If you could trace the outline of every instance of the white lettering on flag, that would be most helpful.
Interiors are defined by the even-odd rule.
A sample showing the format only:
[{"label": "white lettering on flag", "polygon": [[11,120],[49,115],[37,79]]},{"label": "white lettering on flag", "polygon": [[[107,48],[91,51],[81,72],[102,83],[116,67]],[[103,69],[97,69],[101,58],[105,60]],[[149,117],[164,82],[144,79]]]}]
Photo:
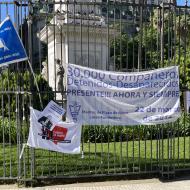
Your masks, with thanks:
[{"label": "white lettering on flag", "polygon": [[23,61],[28,59],[27,55],[21,40],[9,16],[0,24],[0,66],[2,66],[17,62]]},{"label": "white lettering on flag", "polygon": [[80,66],[69,64],[68,66],[67,81],[67,118],[72,121],[84,124],[99,125],[149,125],[166,123],[175,121],[180,117],[179,78],[178,67],[175,66],[142,72],[124,73],[106,71],[102,71]]},{"label": "white lettering on flag", "polygon": [[75,154],[80,153],[81,129],[81,125],[76,123],[60,122],[57,123],[52,125],[51,121],[46,119],[42,121],[41,112],[32,108],[30,108],[30,128],[29,135],[27,143],[28,146],[36,148],[40,148],[59,152],[71,154]]}]

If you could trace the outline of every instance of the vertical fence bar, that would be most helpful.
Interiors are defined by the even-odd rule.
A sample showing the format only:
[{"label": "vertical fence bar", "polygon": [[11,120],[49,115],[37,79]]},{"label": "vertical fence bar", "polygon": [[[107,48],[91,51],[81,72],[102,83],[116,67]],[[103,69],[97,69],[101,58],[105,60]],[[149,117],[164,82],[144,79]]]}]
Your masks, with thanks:
[{"label": "vertical fence bar", "polygon": [[145,125],[143,132],[144,130],[143,134],[145,139],[144,140],[144,156],[145,162],[144,160],[145,164],[144,169],[145,173],[147,170],[147,132],[146,127]]},{"label": "vertical fence bar", "polygon": [[[187,69],[187,62],[186,64],[187,60],[187,29],[188,31],[187,26],[187,5],[188,1],[186,1],[185,12],[184,19],[185,19],[184,23],[185,21],[184,25],[185,23],[184,30],[184,57],[183,72],[184,81],[186,82],[187,80],[187,72],[186,67]],[[183,166],[185,169],[186,159],[186,123],[187,119],[186,121],[187,114],[185,112],[184,115],[184,142],[183,146],[184,150],[184,164],[183,162],[184,166]],[[187,84],[183,87],[187,88]]]},{"label": "vertical fence bar", "polygon": [[[29,14],[28,19],[28,54],[30,62],[32,65],[33,67],[33,63],[32,46],[32,20],[33,6],[31,0],[29,0],[28,5],[28,10]],[[31,160],[31,172],[30,170],[31,179],[34,179],[35,175],[35,153],[34,148],[30,148]],[[31,73],[30,78],[30,91],[33,91],[32,75]],[[32,101],[31,99],[30,105],[32,105]]]}]

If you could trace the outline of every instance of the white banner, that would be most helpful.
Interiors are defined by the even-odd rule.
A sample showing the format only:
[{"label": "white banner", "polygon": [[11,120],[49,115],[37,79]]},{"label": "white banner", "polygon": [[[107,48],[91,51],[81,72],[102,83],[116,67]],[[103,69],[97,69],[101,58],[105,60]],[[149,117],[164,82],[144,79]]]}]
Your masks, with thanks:
[{"label": "white banner", "polygon": [[81,130],[81,125],[76,123],[59,122],[51,127],[52,123],[48,120],[47,119],[42,122],[43,118],[41,116],[41,112],[32,108],[30,108],[30,128],[29,135],[27,143],[28,146],[32,147],[45,149],[64,153],[75,154],[80,153]]},{"label": "white banner", "polygon": [[176,121],[180,116],[179,79],[178,67],[176,66],[148,71],[132,73],[122,73],[97,70],[76,65],[69,64],[67,74],[67,118],[72,121],[79,122],[83,124],[100,125],[147,125],[167,123]]}]

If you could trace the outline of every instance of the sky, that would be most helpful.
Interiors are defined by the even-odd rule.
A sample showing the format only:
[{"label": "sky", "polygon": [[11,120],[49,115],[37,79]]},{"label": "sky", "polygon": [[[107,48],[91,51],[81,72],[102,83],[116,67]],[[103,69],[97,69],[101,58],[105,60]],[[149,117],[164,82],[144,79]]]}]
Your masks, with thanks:
[{"label": "sky", "polygon": [[[16,13],[15,7],[16,7],[14,4],[10,4],[6,2],[13,2],[13,0],[0,0],[0,21],[3,21],[6,17],[8,15],[10,16],[13,22],[14,22],[14,19],[16,15],[15,13]],[[27,9],[23,7],[22,10],[22,19],[26,13]],[[17,6],[17,11],[19,10],[20,14],[21,12],[21,7],[18,8]],[[23,4],[25,0],[22,0]]]},{"label": "sky", "polygon": [[[186,1],[184,0],[177,0],[177,4],[180,5],[185,5],[186,3]],[[187,5],[190,5],[190,0],[187,0]]]}]

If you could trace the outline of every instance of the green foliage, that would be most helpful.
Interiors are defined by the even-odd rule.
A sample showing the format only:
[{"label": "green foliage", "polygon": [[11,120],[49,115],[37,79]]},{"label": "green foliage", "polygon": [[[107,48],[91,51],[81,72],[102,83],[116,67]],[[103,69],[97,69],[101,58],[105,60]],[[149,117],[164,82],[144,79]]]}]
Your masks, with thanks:
[{"label": "green foliage", "polygon": [[100,142],[104,143],[109,142],[124,142],[136,140],[149,140],[164,139],[168,138],[172,136],[190,136],[190,117],[187,115],[183,114],[179,121],[173,124],[173,125],[169,124],[153,126],[100,126],[84,126],[83,129],[83,141],[86,142],[100,143]]},{"label": "green foliage", "polygon": [[[141,69],[145,69],[145,70],[162,67],[173,65],[179,65],[180,73],[180,88],[182,92],[185,90],[190,89],[190,24],[190,14],[175,13],[168,10],[164,10],[164,20],[162,17],[162,11],[155,9],[151,14],[148,22],[143,22],[142,27],[138,32],[133,32],[132,34],[125,32],[118,26],[118,30],[121,31],[117,33],[116,38],[111,40],[111,47],[110,52],[112,59],[116,66],[116,70],[128,69],[126,71],[132,71],[138,68],[138,61],[141,61]],[[181,104],[183,107],[183,96],[181,96]],[[139,54],[139,49],[141,51]]]},{"label": "green foliage", "polygon": [[[18,73],[14,71],[7,71],[9,70],[2,72],[0,76],[0,87],[2,94],[1,92],[0,99],[1,105],[0,112],[2,116],[6,117],[10,116],[14,116],[14,114],[16,110],[16,103],[22,104],[22,101],[24,101],[24,105],[19,107],[25,107],[25,111],[30,105],[30,101],[34,108],[41,110],[40,102],[39,97],[36,86],[35,85],[33,77],[28,71]],[[46,105],[54,96],[52,90],[49,86],[46,80],[45,81],[41,75],[36,75],[37,82],[40,89],[40,92],[42,99],[43,104]],[[20,92],[21,91],[24,93],[22,94],[16,92]]]},{"label": "green foliage", "polygon": [[[183,114],[179,121],[172,126],[168,124],[164,125],[156,126],[104,126],[83,126],[83,130],[82,134],[83,134],[82,140],[86,143],[87,142],[97,143],[118,142],[123,142],[141,140],[148,140],[165,139],[172,136],[184,137],[185,136],[190,136],[190,117],[184,114]],[[27,140],[28,132],[28,128],[25,122],[20,123],[22,119],[19,121],[12,118],[10,119],[6,117],[4,118],[0,118],[0,143],[4,142],[7,143],[11,142],[14,145],[17,141],[17,131],[21,130],[16,129],[19,125],[22,129],[20,133],[22,139],[22,134]]]},{"label": "green foliage", "polygon": [[16,144],[17,142],[18,136],[16,135],[19,135],[19,139],[24,141],[24,139],[27,139],[29,132],[29,128],[27,124],[26,125],[26,120],[23,121],[22,119],[19,120],[18,118],[16,121],[16,119],[5,117],[1,117],[0,120],[0,143],[10,144]]},{"label": "green foliage", "polygon": [[190,44],[190,43],[188,39],[190,39],[190,17],[188,13],[186,16],[183,14],[182,14],[176,18],[177,33],[177,37],[180,38],[178,42],[180,41],[180,42],[183,47],[187,45],[188,47]]},{"label": "green foliage", "polygon": [[17,128],[16,121],[14,120],[10,120],[7,118],[0,118],[0,143],[5,142],[3,143],[7,143],[11,142],[12,144],[16,144],[17,142]]},{"label": "green foliage", "polygon": [[121,68],[126,68],[126,67],[130,69],[137,68],[137,60],[136,62],[137,57],[136,56],[138,52],[138,47],[137,40],[134,38],[128,38],[130,37],[126,34],[122,34],[121,36],[116,38],[111,41],[111,45],[110,54],[111,56],[114,60],[116,66],[116,70],[123,69]]},{"label": "green foliage", "polygon": [[180,80],[181,88],[184,89],[190,89],[190,52],[189,54],[190,50],[190,47],[189,47],[185,50],[181,48],[180,54],[177,54],[176,57],[176,62],[179,63],[180,67]]},{"label": "green foliage", "polygon": [[[45,106],[49,103],[49,101],[54,99],[54,94],[51,87],[49,86],[47,82],[42,76],[43,75],[37,75],[36,77],[37,81],[40,91],[42,99],[42,103],[44,107]],[[33,107],[36,109],[40,110],[42,109],[40,105],[40,101],[38,91],[37,93],[37,89],[35,85],[33,85],[33,90],[31,91],[35,92],[33,94]]]}]

